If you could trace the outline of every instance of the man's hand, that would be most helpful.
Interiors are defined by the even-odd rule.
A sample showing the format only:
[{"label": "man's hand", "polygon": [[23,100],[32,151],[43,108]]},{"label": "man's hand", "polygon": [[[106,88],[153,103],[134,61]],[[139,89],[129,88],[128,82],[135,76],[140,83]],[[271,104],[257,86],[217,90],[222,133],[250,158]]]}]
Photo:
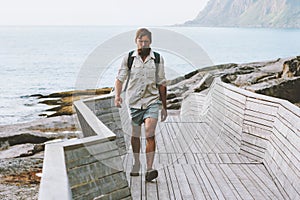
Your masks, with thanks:
[{"label": "man's hand", "polygon": [[164,108],[162,108],[161,113],[161,122],[164,122],[166,120],[167,116],[167,110]]},{"label": "man's hand", "polygon": [[115,105],[116,107],[121,108],[122,100],[123,99],[119,96],[120,97],[115,97]]}]

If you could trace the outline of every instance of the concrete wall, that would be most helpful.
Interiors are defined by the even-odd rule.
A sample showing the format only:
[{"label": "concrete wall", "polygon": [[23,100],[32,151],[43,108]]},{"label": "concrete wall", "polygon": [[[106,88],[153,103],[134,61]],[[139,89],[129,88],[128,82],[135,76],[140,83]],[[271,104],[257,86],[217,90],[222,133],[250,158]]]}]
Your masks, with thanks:
[{"label": "concrete wall", "polygon": [[[108,95],[99,98],[95,98],[84,101],[79,101],[75,102],[75,106],[82,131],[82,138],[63,141],[58,141],[46,144],[45,156],[43,168],[43,173],[40,188],[39,199],[94,199],[131,199],[130,189],[123,168],[121,156],[126,152],[125,145],[120,124],[119,110],[115,108],[109,103],[113,97]],[[113,131],[120,133],[117,136]]]},{"label": "concrete wall", "polygon": [[[126,153],[126,146],[124,138],[125,132],[122,128],[122,123],[119,109],[114,106],[114,95],[103,95],[103,96],[92,98],[82,101],[75,102],[76,113],[78,114],[78,118],[82,127],[83,127],[84,133],[83,137],[91,136],[91,132],[89,131],[89,127],[93,126],[98,123],[94,122],[93,118],[97,118],[97,121],[101,120],[100,121],[101,130],[104,131],[110,130],[116,137],[116,142],[119,148],[120,154],[122,155]],[[85,111],[85,117],[81,117],[81,110]],[[88,112],[85,110],[89,110],[90,114],[89,117],[86,113]],[[86,126],[87,121],[91,124],[88,126]],[[96,133],[92,133],[92,135],[96,135]]]}]

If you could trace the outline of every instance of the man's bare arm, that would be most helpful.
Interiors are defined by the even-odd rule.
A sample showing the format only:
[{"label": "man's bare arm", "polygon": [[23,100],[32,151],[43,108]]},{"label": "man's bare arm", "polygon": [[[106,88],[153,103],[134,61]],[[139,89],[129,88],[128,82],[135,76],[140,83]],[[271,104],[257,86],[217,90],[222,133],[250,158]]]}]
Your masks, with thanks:
[{"label": "man's bare arm", "polygon": [[162,104],[161,119],[161,121],[165,121],[167,117],[167,107],[166,103],[167,91],[167,87],[164,85],[159,85],[159,91],[160,97]]},{"label": "man's bare arm", "polygon": [[116,79],[115,84],[115,106],[117,107],[121,107],[122,101],[122,99],[120,95],[121,95],[122,88],[122,84],[123,84],[120,80]]}]

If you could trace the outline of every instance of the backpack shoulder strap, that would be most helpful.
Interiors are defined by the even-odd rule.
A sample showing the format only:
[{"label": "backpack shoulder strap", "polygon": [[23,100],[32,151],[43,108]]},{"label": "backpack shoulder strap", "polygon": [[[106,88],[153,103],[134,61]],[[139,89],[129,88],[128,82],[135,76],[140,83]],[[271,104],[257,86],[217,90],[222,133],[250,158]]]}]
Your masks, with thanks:
[{"label": "backpack shoulder strap", "polygon": [[132,55],[134,52],[135,51],[130,51],[128,55],[127,64],[129,70],[131,70],[132,65],[133,63],[134,57],[132,57]]},{"label": "backpack shoulder strap", "polygon": [[155,57],[154,61],[155,63],[156,68],[155,75],[156,86],[158,87],[157,81],[158,79],[158,70],[160,62],[160,54],[156,52],[153,52]]},{"label": "backpack shoulder strap", "polygon": [[128,74],[126,83],[125,87],[123,91],[125,92],[127,89],[130,77],[132,65],[133,63],[134,57],[132,57],[132,55],[134,51],[130,51],[128,55],[127,64],[128,70]]},{"label": "backpack shoulder strap", "polygon": [[155,59],[154,60],[156,65],[160,63],[160,54],[156,52],[153,52],[155,57]]}]

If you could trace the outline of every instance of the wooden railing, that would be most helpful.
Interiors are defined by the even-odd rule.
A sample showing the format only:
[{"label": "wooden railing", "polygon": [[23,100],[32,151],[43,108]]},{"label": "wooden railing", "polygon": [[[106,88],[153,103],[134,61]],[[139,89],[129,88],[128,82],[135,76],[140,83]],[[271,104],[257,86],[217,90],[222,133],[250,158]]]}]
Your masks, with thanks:
[{"label": "wooden railing", "polygon": [[213,135],[220,137],[236,150],[240,154],[264,164],[271,176],[283,195],[288,199],[296,199],[300,197],[300,109],[288,101],[250,92],[222,82],[216,79],[209,89],[207,95],[196,93],[189,95],[183,102],[181,113],[182,119],[189,118],[195,121],[201,121],[208,124]]}]

